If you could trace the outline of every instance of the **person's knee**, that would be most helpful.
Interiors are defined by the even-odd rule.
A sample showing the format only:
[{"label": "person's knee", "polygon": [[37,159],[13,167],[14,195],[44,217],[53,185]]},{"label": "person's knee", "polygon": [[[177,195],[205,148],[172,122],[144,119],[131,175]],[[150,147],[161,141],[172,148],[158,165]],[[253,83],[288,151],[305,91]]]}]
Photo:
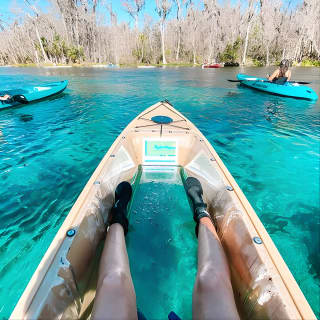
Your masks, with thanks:
[{"label": "person's knee", "polygon": [[104,275],[104,277],[102,283],[103,286],[108,286],[112,285],[114,286],[118,286],[122,287],[125,284],[129,282],[130,282],[130,275],[129,275],[122,269],[117,269],[112,271],[111,271]]},{"label": "person's knee", "polygon": [[197,284],[198,290],[202,291],[203,292],[209,292],[218,288],[226,285],[226,281],[227,281],[225,272],[222,272],[217,270],[213,267],[205,267],[200,270],[199,271],[197,277]]}]

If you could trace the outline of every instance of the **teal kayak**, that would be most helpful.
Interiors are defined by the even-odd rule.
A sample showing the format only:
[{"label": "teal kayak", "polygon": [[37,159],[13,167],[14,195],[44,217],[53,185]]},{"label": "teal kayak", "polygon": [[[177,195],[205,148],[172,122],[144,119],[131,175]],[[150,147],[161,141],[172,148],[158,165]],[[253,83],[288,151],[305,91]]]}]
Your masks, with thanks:
[{"label": "teal kayak", "polygon": [[238,74],[237,78],[240,82],[242,84],[248,87],[262,91],[272,94],[299,99],[314,100],[318,99],[316,92],[311,88],[307,86],[301,85],[295,82],[287,82],[283,84],[278,84],[271,82],[266,78],[255,77],[243,74]]},{"label": "teal kayak", "polygon": [[0,92],[0,96],[4,96],[6,94],[11,96],[11,99],[4,101],[0,101],[0,109],[6,108],[14,106],[21,104],[26,104],[52,96],[60,93],[64,91],[68,84],[67,80],[62,81],[33,86],[27,86],[23,88],[19,89],[13,89],[2,91]]}]

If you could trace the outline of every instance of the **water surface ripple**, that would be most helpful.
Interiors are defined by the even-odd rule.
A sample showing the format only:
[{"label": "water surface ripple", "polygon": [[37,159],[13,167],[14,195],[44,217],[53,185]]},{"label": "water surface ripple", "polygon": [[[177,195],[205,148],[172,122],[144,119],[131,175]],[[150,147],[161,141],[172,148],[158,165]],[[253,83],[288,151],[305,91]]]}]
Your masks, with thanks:
[{"label": "water surface ripple", "polygon": [[[19,68],[0,68],[0,79],[1,89],[21,87],[28,83],[35,84],[65,79],[70,81],[68,89],[59,96],[43,102],[0,111],[0,318],[8,318],[35,269],[77,197],[101,159],[121,130],[140,112],[153,103],[166,98],[201,130],[213,145],[244,192],[264,224],[318,317],[320,317],[319,297],[320,275],[319,246],[319,153],[320,102],[316,103],[268,95],[227,82],[239,72],[262,76],[272,70],[265,68],[228,68],[213,70],[202,70],[198,68],[145,70],[141,69],[99,70],[80,68],[65,69]],[[295,79],[302,81],[311,81],[313,89],[319,94],[320,80],[320,70],[313,68],[292,69]]]}]

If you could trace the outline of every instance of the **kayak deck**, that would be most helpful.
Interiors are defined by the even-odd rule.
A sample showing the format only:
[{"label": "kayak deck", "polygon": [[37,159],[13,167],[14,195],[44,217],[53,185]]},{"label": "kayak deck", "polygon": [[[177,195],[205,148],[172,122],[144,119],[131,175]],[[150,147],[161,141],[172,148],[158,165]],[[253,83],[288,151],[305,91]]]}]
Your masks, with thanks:
[{"label": "kayak deck", "polygon": [[[90,312],[95,293],[95,280],[101,245],[105,232],[105,224],[114,200],[114,190],[120,181],[131,181],[138,190],[133,197],[130,220],[137,219],[132,228],[140,218],[138,212],[149,214],[141,209],[139,195],[148,194],[154,189],[153,184],[157,183],[159,188],[171,188],[171,184],[180,189],[178,198],[186,199],[181,184],[177,178],[178,171],[183,180],[186,176],[194,176],[200,180],[204,191],[204,199],[208,204],[208,210],[214,220],[230,266],[233,288],[240,314],[245,318],[302,319],[315,319],[314,314],[270,237],[239,187],[213,148],[197,128],[166,101],[153,105],[133,120],[114,142],[83,190],[39,265],[11,316],[12,319],[40,318],[86,318]],[[187,236],[194,237],[192,216],[184,203],[181,209],[184,219],[189,219],[191,224],[179,238],[174,238],[176,227],[171,228],[172,239],[169,247],[174,244],[182,251]],[[161,215],[163,202],[170,214],[178,215],[170,210],[170,201],[163,201],[169,197],[174,203],[173,192],[166,193],[158,205],[148,200],[150,211],[158,210]],[[130,251],[136,239],[129,229],[127,242],[131,263],[139,253]],[[152,168],[170,166],[171,170],[178,170],[175,174],[149,172]],[[155,230],[142,249],[146,251],[150,241],[159,236]],[[170,276],[159,269],[159,282]],[[143,265],[140,259],[136,259],[137,269]],[[177,259],[176,263],[177,269],[182,259]],[[142,238],[146,235],[140,232]],[[187,285],[183,280],[182,286]],[[150,256],[157,254],[150,252]]]}]

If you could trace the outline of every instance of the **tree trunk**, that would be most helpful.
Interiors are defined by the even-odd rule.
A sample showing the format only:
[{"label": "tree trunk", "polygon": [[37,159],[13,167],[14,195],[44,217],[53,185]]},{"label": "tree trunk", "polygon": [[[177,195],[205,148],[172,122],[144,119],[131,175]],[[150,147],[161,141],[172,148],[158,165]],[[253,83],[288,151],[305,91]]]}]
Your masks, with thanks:
[{"label": "tree trunk", "polygon": [[269,66],[269,43],[267,43],[266,46],[266,66]]},{"label": "tree trunk", "polygon": [[144,43],[142,43],[141,54],[141,61],[139,62],[143,62],[144,54]]},{"label": "tree trunk", "polygon": [[180,60],[179,59],[180,52],[181,38],[181,28],[179,24],[178,37],[178,42],[176,56],[176,61]]},{"label": "tree trunk", "polygon": [[164,65],[167,64],[166,58],[165,55],[165,49],[164,34],[164,22],[161,22],[161,41],[162,53],[163,63]]},{"label": "tree trunk", "polygon": [[138,15],[137,13],[134,17],[135,23],[135,30],[138,31]]},{"label": "tree trunk", "polygon": [[320,51],[318,47],[317,46],[316,42],[312,42],[312,46],[313,48],[312,52],[314,50],[316,53],[318,57],[319,60],[320,55]]},{"label": "tree trunk", "polygon": [[248,44],[248,39],[250,30],[250,26],[251,22],[249,22],[247,27],[245,40],[244,53],[243,51],[242,65],[245,65],[246,61],[246,57]]},{"label": "tree trunk", "polygon": [[298,51],[301,44],[302,38],[300,38],[297,44],[295,49],[294,60],[297,61],[298,61]]},{"label": "tree trunk", "polygon": [[61,15],[64,28],[65,34],[65,36],[68,43],[69,41],[69,35],[68,30],[66,24],[65,18],[63,12],[60,10]]},{"label": "tree trunk", "polygon": [[209,54],[208,61],[206,62],[211,63],[214,50],[214,42],[212,38],[211,37],[210,42],[209,46],[210,46],[209,50]]},{"label": "tree trunk", "polygon": [[39,33],[36,23],[34,21],[35,30],[36,28],[36,33],[40,46],[42,54],[45,60],[45,62],[51,62],[48,57],[44,49]]},{"label": "tree trunk", "polygon": [[9,38],[7,41],[11,49],[11,53],[10,58],[12,58],[14,62],[14,64],[18,64],[18,57],[16,55],[16,51]]},{"label": "tree trunk", "polygon": [[176,55],[176,62],[177,60],[178,62],[180,53],[181,39],[181,6],[180,0],[176,0],[177,8],[177,14],[178,32],[178,41]]},{"label": "tree trunk", "polygon": [[196,65],[196,52],[195,39],[193,35],[193,37],[193,65]]},{"label": "tree trunk", "polygon": [[39,64],[39,59],[37,50],[35,48],[35,53],[37,65]]},{"label": "tree trunk", "polygon": [[101,63],[102,59],[101,56],[101,44],[102,40],[101,39],[101,35],[99,31],[97,35],[98,41],[98,63]]}]

